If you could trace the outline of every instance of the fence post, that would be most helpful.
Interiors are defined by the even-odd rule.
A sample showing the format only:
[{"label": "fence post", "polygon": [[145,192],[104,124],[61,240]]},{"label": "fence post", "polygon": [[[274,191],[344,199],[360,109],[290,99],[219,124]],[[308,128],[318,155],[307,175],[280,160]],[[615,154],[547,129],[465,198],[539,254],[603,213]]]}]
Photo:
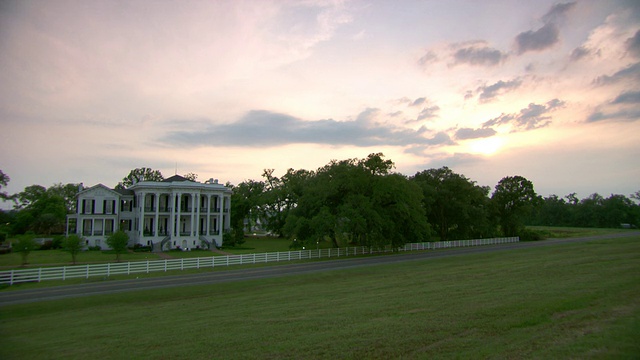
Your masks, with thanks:
[{"label": "fence post", "polygon": [[42,268],[39,268],[38,271],[38,282],[41,282],[41,274]]},{"label": "fence post", "polygon": [[[63,266],[62,279],[63,281],[66,280],[66,266]],[[39,272],[39,281],[40,279],[40,270]],[[41,268],[38,269],[41,270]]]},{"label": "fence post", "polygon": [[167,270],[167,261],[169,260],[165,259],[164,262],[164,272],[168,271]]},{"label": "fence post", "polygon": [[107,277],[111,276],[110,275],[110,263],[108,263],[107,266]]},{"label": "fence post", "polygon": [[131,262],[127,262],[127,275],[130,275],[130,266]]},{"label": "fence post", "polygon": [[86,277],[88,280],[89,276],[89,264],[87,264],[86,267]]},{"label": "fence post", "polygon": [[10,273],[10,285],[13,285],[14,277],[14,270],[11,270]]},{"label": "fence post", "polygon": [[147,260],[146,265],[146,273],[149,273],[149,260]]}]

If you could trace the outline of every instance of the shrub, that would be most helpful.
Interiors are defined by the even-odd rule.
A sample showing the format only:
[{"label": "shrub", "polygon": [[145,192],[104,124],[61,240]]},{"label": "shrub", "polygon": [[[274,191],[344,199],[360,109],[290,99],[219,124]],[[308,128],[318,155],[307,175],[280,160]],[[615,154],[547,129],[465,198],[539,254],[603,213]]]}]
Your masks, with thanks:
[{"label": "shrub", "polygon": [[133,249],[134,252],[151,252],[151,246],[143,246],[139,244],[135,244],[138,246],[134,246]]},{"label": "shrub", "polygon": [[52,242],[52,249],[61,249],[63,245],[63,240],[64,242],[65,236],[63,235],[55,235]]},{"label": "shrub", "polygon": [[88,249],[90,251],[100,251],[103,249],[98,245],[94,246],[89,246]]},{"label": "shrub", "polygon": [[528,229],[524,229],[519,232],[518,236],[520,237],[520,241],[537,241],[542,240],[546,237],[543,234],[537,231]]}]

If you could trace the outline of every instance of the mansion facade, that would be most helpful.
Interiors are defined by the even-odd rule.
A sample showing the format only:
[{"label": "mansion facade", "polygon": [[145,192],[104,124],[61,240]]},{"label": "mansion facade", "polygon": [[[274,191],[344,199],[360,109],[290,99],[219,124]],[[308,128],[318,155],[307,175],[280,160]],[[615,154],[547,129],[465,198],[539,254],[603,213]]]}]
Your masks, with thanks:
[{"label": "mansion facade", "polygon": [[125,189],[112,189],[100,184],[87,188],[81,188],[77,196],[77,208],[75,214],[67,215],[67,234],[76,234],[86,239],[86,246],[107,249],[106,239],[117,230],[124,230],[129,236],[129,246],[139,245],[150,246],[153,251],[162,251],[171,249],[210,248],[222,246],[224,232],[230,228],[230,205],[231,189],[212,179],[204,183],[196,182],[176,175],[161,181],[141,181]]}]

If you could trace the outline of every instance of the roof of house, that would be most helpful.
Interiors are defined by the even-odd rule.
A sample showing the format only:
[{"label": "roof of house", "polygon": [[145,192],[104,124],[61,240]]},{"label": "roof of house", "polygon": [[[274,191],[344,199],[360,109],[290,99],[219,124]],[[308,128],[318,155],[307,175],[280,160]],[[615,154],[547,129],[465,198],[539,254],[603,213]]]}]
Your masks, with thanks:
[{"label": "roof of house", "polygon": [[133,195],[135,194],[133,190],[127,189],[121,189],[115,188],[114,191],[122,195]]},{"label": "roof of house", "polygon": [[192,181],[179,175],[175,175],[173,176],[172,176],[163,180],[162,182],[180,182],[189,181],[194,182]]}]

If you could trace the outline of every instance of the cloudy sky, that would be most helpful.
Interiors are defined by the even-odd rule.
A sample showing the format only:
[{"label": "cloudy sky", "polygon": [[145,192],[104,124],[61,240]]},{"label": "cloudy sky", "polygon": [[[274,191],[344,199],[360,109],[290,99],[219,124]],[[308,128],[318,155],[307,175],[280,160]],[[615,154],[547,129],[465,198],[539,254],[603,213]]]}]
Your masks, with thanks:
[{"label": "cloudy sky", "polygon": [[18,192],[28,185],[76,182],[113,186],[133,168],[145,166],[161,170],[165,176],[195,172],[201,180],[216,178],[236,184],[246,179],[260,179],[263,168],[274,168],[279,176],[289,168],[314,170],[333,159],[362,158],[379,151],[395,162],[397,171],[410,176],[421,170],[446,166],[491,189],[503,176],[520,175],[532,181],[540,195],[577,193],[581,199],[592,193],[628,195],[640,188],[640,2],[623,0],[559,2],[542,0],[532,1],[314,1],[124,1],[2,0],[0,8],[0,169],[12,178],[7,191]]}]

